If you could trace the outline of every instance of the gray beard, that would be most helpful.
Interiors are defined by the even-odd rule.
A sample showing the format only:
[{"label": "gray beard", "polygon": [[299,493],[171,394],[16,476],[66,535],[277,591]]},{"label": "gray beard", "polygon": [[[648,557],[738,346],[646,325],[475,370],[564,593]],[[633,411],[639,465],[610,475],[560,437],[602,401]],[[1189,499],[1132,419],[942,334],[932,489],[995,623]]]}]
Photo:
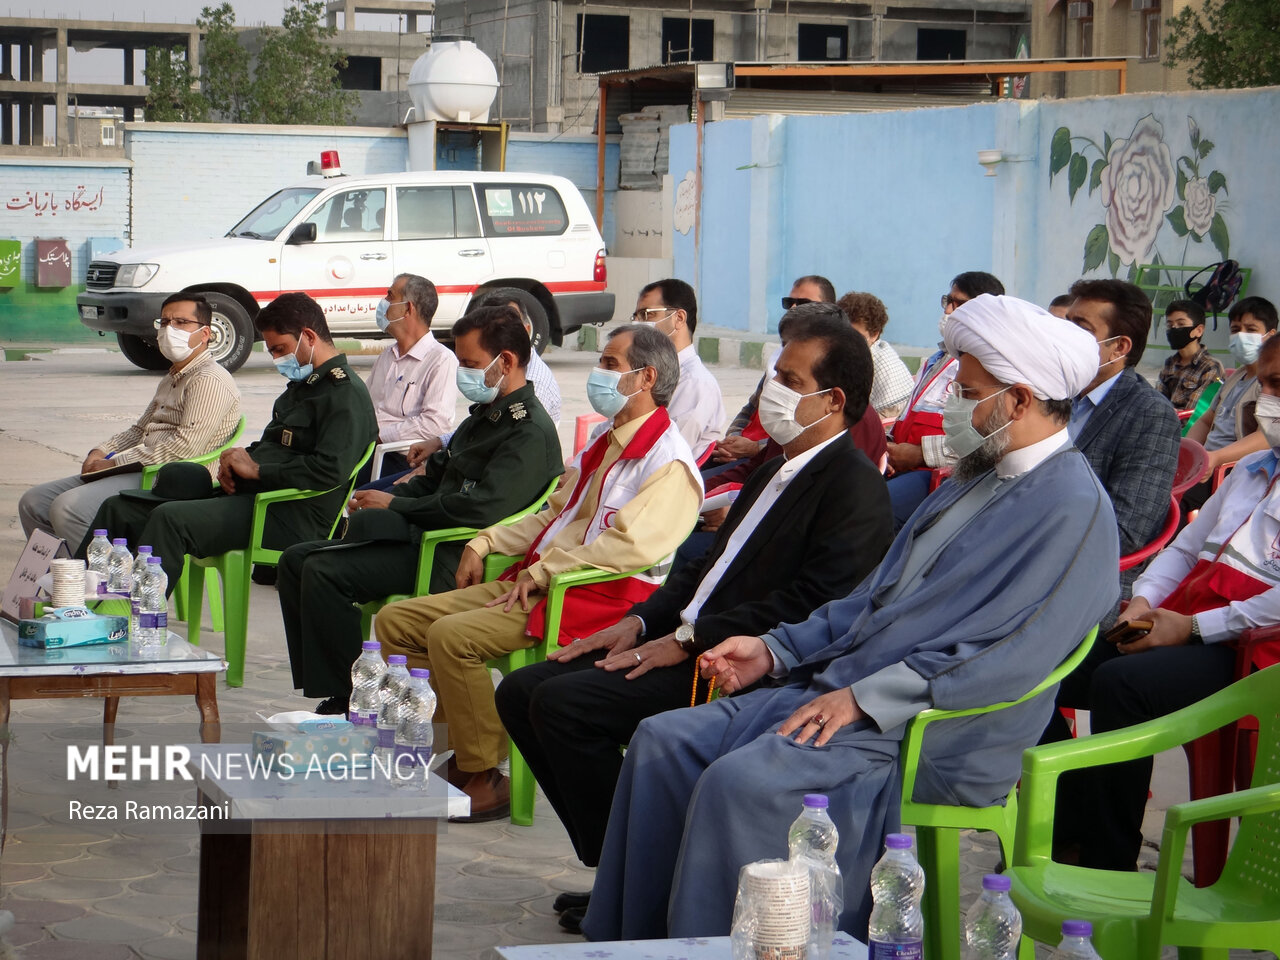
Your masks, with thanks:
[{"label": "gray beard", "polygon": [[1003,409],[998,406],[980,426],[980,431],[986,438],[981,446],[972,453],[958,461],[952,473],[952,479],[959,485],[963,485],[994,468],[1008,450],[1010,443],[1007,431],[1002,429],[1010,422]]}]

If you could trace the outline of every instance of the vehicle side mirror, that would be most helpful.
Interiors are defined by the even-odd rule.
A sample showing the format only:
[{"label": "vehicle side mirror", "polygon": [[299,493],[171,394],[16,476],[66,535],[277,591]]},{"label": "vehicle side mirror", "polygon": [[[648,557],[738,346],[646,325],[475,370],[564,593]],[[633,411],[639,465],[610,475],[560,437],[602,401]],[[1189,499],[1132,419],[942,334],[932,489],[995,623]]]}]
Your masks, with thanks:
[{"label": "vehicle side mirror", "polygon": [[295,245],[315,242],[317,235],[317,228],[315,222],[305,222],[297,225],[291,233],[287,241],[288,245]]}]

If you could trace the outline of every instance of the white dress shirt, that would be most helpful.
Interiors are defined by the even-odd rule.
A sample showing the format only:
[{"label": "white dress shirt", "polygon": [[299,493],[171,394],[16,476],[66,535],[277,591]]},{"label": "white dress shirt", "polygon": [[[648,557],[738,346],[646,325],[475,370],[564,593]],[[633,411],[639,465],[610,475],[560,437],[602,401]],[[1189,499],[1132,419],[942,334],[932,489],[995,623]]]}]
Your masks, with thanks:
[{"label": "white dress shirt", "polygon": [[535,350],[531,350],[530,360],[526,368],[526,377],[534,386],[535,395],[555,424],[559,424],[561,413],[561,396],[558,384],[553,373]]},{"label": "white dress shirt", "polygon": [[456,375],[458,361],[453,352],[440,344],[429,331],[403,354],[395,342],[377,358],[369,375],[367,384],[377,417],[380,442],[421,439],[446,433],[451,430],[457,398]]},{"label": "white dress shirt", "polygon": [[668,405],[669,416],[675,421],[697,460],[722,437],[726,416],[719,384],[697,355],[695,347],[691,344],[678,352],[680,371],[679,383]]},{"label": "white dress shirt", "polygon": [[753,534],[769,510],[774,506],[795,476],[819,453],[842,435],[838,434],[791,459],[786,460],[759,495],[735,528],[720,556],[712,566],[705,571],[692,599],[680,614],[681,622],[693,626],[704,603],[714,591],[749,537]]}]

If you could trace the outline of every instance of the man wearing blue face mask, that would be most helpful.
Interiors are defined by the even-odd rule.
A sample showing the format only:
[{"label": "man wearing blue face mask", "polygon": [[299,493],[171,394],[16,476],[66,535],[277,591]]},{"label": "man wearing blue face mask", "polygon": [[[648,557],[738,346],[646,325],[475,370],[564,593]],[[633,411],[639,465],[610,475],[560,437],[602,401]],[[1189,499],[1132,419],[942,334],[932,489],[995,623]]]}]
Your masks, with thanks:
[{"label": "man wearing blue face mask", "polygon": [[[394,594],[413,594],[422,532],[457,526],[486,527],[530,505],[563,470],[558,434],[525,375],[532,348],[516,311],[506,307],[481,307],[459,320],[452,329],[458,361],[456,385],[473,405],[448,447],[425,460],[423,474],[391,487],[390,491],[360,490],[351,501],[349,525],[342,540],[317,540],[298,544],[285,551],[279,564],[278,589],[295,687],[309,697],[327,698],[316,712],[344,714],[350,692],[350,666],[360,651],[360,610],[354,605]],[[437,547],[432,570],[431,593],[452,591],[464,544],[457,541]]]},{"label": "man wearing blue face mask", "polygon": [[1253,412],[1261,390],[1257,375],[1257,361],[1262,344],[1274,335],[1280,320],[1275,305],[1261,297],[1246,297],[1232,305],[1229,312],[1230,335],[1229,348],[1236,368],[1220,389],[1211,406],[1188,431],[1187,436],[1203,444],[1209,453],[1209,464],[1201,483],[1187,491],[1182,500],[1184,513],[1200,508],[1209,496],[1210,478],[1219,466],[1236,462],[1249,454],[1268,448]]},{"label": "man wearing blue face mask", "polygon": [[[125,491],[105,502],[91,525],[127,539],[131,548],[148,543],[162,560],[170,593],[175,588],[187,554],[203,557],[245,547],[249,543],[255,493],[288,487],[329,492],[306,500],[276,504],[267,511],[264,544],[276,550],[326,534],[340,510],[350,474],[378,433],[367,389],[334,346],[321,307],[305,293],[285,293],[262,309],[254,321],[278,370],[290,383],[274,403],[272,418],[258,442],[222,453],[218,470],[219,489],[200,499],[167,500],[149,491]],[[171,463],[163,472],[190,465]]]},{"label": "man wearing blue face mask", "polygon": [[[405,273],[397,276],[377,307],[376,321],[380,329],[394,338],[394,343],[378,356],[366,382],[377,415],[380,443],[423,439],[443,435],[451,430],[457,398],[455,379],[458,363],[454,353],[434,338],[430,326],[438,305],[437,291],[432,281],[417,275]],[[384,455],[382,475],[401,472],[409,468],[405,454],[393,451]]]}]

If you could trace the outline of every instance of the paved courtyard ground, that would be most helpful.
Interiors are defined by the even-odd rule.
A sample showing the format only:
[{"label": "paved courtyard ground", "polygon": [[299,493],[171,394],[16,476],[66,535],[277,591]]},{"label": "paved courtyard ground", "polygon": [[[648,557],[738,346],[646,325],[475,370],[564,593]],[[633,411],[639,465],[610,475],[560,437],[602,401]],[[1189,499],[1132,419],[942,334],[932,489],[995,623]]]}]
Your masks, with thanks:
[{"label": "paved courtyard ground", "polygon": [[[11,780],[6,840],[0,859],[0,906],[13,912],[18,924],[7,938],[12,955],[29,960],[109,960],[195,957],[198,838],[192,833],[139,829],[103,834],[71,822],[49,782]],[[558,891],[590,888],[593,874],[576,860],[564,831],[540,795],[533,827],[502,823],[450,826],[439,841],[433,956],[447,960],[481,960],[497,944],[573,942],[559,928],[550,905]],[[88,449],[129,423],[143,408],[155,388],[155,376],[134,369],[116,353],[62,351],[0,364],[0,569],[11,570],[24,543],[16,518],[16,500],[30,484],[75,472]],[[275,589],[253,586],[245,686],[218,689],[219,708],[225,723],[254,723],[260,715],[315,706],[292,693]],[[38,732],[51,743],[98,728],[102,718],[99,700],[19,701],[13,708],[14,727]],[[188,698],[140,698],[121,702],[117,736],[153,723],[190,730],[190,740],[197,740],[194,705]],[[571,446],[573,417],[589,411],[583,386],[595,355],[555,349],[547,357],[566,397],[560,435],[567,453]],[[252,437],[268,422],[271,403],[283,386],[264,353],[257,352],[237,376]],[[1153,865],[1163,809],[1187,797],[1185,765],[1179,754],[1160,757],[1147,826],[1146,860]],[[996,864],[995,846],[984,836],[965,835],[962,854],[962,887],[965,906],[978,894],[981,876]],[[754,388],[760,372],[721,366],[716,371],[731,416]],[[205,629],[205,647],[221,652],[222,636]],[[372,356],[353,360],[362,373],[372,364]]]}]

